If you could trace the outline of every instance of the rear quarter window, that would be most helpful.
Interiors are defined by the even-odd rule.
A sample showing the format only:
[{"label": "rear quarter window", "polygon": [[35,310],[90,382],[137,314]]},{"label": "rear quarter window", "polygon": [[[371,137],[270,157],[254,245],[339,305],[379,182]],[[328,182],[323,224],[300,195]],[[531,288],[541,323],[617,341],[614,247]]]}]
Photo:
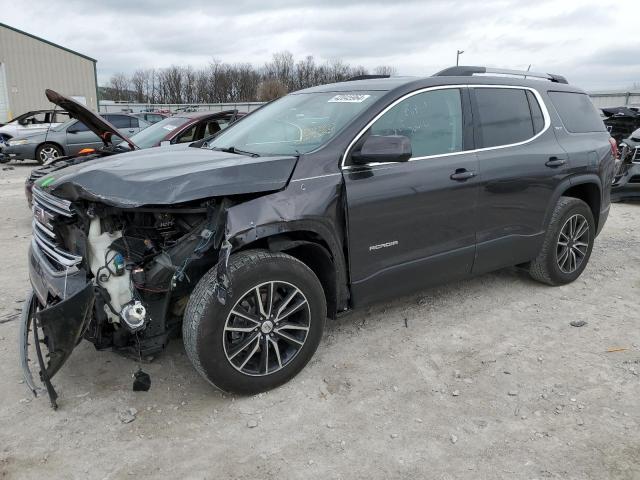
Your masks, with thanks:
[{"label": "rear quarter window", "polygon": [[606,128],[598,112],[592,103],[588,95],[580,93],[549,91],[548,94],[565,127],[569,132],[575,133],[605,132]]}]

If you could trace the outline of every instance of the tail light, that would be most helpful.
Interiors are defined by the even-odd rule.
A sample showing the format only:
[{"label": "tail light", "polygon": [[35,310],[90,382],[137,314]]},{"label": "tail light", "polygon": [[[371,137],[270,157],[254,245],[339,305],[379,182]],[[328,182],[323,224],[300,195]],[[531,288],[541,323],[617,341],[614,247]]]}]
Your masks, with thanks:
[{"label": "tail light", "polygon": [[617,160],[619,158],[617,144],[616,140],[612,137],[609,137],[609,141],[611,148],[611,152],[613,156],[614,159]]}]

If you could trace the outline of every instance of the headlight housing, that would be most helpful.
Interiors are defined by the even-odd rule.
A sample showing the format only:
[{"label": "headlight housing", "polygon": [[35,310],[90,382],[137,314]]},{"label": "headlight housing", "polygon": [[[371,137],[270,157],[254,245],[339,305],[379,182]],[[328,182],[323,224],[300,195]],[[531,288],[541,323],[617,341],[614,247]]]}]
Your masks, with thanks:
[{"label": "headlight housing", "polygon": [[16,146],[29,144],[31,140],[27,139],[13,139],[8,141],[7,145],[11,147],[12,146]]}]

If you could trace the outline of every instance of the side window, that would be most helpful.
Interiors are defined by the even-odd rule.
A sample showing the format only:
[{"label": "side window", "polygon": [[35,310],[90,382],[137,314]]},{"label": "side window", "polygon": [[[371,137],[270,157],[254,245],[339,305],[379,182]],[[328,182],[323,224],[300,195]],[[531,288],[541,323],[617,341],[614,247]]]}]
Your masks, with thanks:
[{"label": "side window", "polygon": [[549,91],[548,94],[565,127],[569,132],[576,133],[602,132],[607,130],[599,114],[590,99],[586,94],[567,92]]},{"label": "side window", "polygon": [[135,117],[130,117],[130,127],[133,128],[139,128],[139,119]]},{"label": "side window", "polygon": [[69,126],[67,131],[71,131],[77,133],[82,132],[89,131],[89,128],[83,123],[79,121],[76,121],[76,122]]},{"label": "side window", "polygon": [[196,130],[197,124],[188,129],[184,132],[178,137],[175,143],[186,143],[194,141],[194,138]]},{"label": "side window", "polygon": [[410,138],[412,149],[412,158],[457,152],[462,150],[463,129],[461,96],[459,89],[443,89],[423,92],[412,96],[402,101],[390,109],[373,124],[369,130],[369,135],[402,135]]},{"label": "side window", "polygon": [[54,122],[57,123],[62,123],[66,122],[71,118],[67,112],[61,112],[57,111],[56,113],[55,111],[55,118]]},{"label": "side window", "polygon": [[500,88],[475,88],[475,93],[480,141],[481,148],[512,144],[524,141],[534,136],[534,125],[526,93],[524,89]]},{"label": "side window", "polygon": [[123,115],[110,115],[106,117],[109,122],[115,127],[119,129],[120,128],[130,128],[131,122],[130,117]]}]

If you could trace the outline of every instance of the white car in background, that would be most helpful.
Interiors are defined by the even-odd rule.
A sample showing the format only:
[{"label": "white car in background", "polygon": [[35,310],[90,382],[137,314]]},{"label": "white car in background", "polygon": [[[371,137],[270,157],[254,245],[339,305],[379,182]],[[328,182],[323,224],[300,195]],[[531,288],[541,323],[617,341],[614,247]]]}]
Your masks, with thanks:
[{"label": "white car in background", "polygon": [[34,133],[44,132],[51,126],[55,127],[70,120],[70,116],[67,112],[59,110],[38,110],[25,113],[0,126],[0,147],[13,137],[18,137]]}]

